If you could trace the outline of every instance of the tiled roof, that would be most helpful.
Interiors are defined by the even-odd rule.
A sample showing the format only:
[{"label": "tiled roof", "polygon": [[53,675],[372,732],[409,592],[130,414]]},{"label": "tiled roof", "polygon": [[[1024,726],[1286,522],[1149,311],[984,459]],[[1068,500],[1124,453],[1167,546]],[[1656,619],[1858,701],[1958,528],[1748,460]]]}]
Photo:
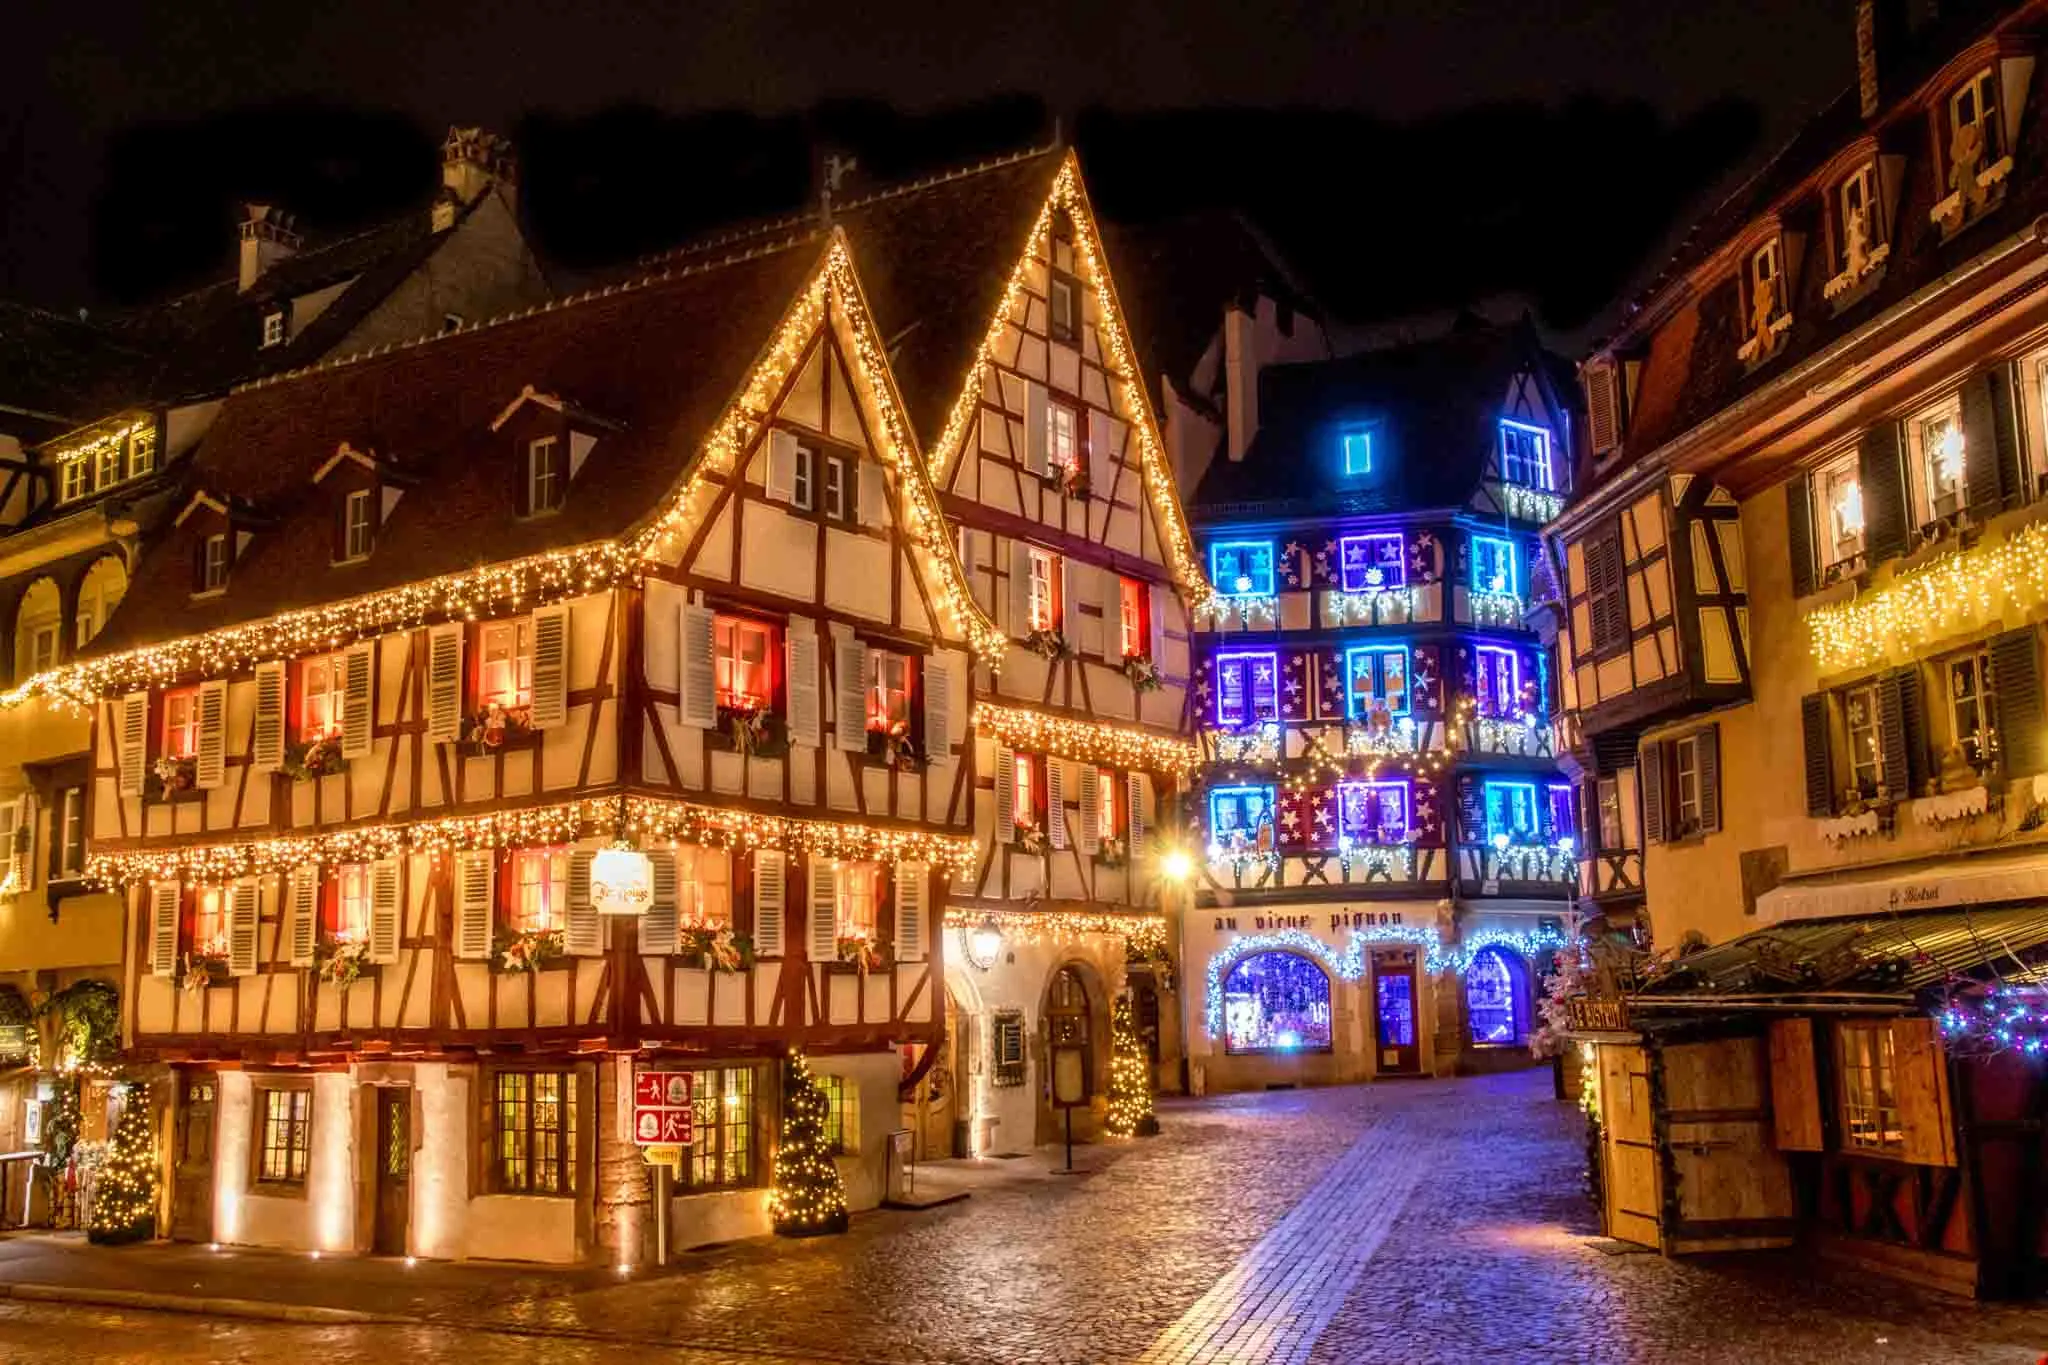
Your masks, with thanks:
[{"label": "tiled roof", "polygon": [[0,431],[8,431],[31,443],[59,434],[121,405],[147,368],[150,358],[120,335],[104,327],[34,307],[0,300],[0,410],[0,427]]}]

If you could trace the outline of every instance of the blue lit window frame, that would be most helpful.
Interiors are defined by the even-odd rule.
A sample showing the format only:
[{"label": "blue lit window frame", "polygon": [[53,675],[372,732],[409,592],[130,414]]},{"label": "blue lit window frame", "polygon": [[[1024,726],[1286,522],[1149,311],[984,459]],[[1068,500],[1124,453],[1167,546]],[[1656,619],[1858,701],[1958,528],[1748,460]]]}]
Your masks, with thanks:
[{"label": "blue lit window frame", "polygon": [[[1214,656],[1215,691],[1214,706],[1217,725],[1229,727],[1241,727],[1279,718],[1277,650],[1223,651]],[[1226,714],[1223,676],[1226,666],[1242,663],[1250,664],[1263,660],[1272,668],[1274,677],[1272,715],[1259,716],[1253,678],[1248,672],[1242,688],[1243,705],[1240,714]]]},{"label": "blue lit window frame", "polygon": [[1342,589],[1347,592],[1361,592],[1369,589],[1365,579],[1366,568],[1373,567],[1368,550],[1368,563],[1361,565],[1354,581],[1348,552],[1351,545],[1390,541],[1396,542],[1400,552],[1391,566],[1381,565],[1376,567],[1391,568],[1392,573],[1377,587],[1381,590],[1405,587],[1406,563],[1406,548],[1404,534],[1397,532],[1367,532],[1345,536],[1340,539],[1339,573]]},{"label": "blue lit window frame", "polygon": [[[1210,788],[1206,797],[1209,839],[1217,842],[1224,833],[1242,829],[1252,836],[1254,842],[1260,824],[1276,825],[1276,786],[1261,784],[1245,784]],[[1249,821],[1231,826],[1227,832],[1218,819],[1219,804],[1225,800],[1242,803],[1243,799],[1252,796],[1262,797],[1265,803],[1263,815],[1258,823]],[[1240,814],[1246,814],[1240,806]]]},{"label": "blue lit window frame", "polygon": [[1374,694],[1381,697],[1385,696],[1385,677],[1382,659],[1397,652],[1403,659],[1402,674],[1404,684],[1398,708],[1389,706],[1389,714],[1396,716],[1410,715],[1413,686],[1412,654],[1407,643],[1377,643],[1351,646],[1344,651],[1342,685],[1346,720],[1363,719],[1352,683],[1355,673],[1353,659],[1360,654],[1373,656]]},{"label": "blue lit window frame", "polygon": [[[1511,539],[1499,536],[1475,535],[1471,538],[1471,583],[1474,591],[1488,593],[1501,592],[1515,596],[1519,591],[1518,555],[1515,542]],[[1506,588],[1497,590],[1482,578],[1480,546],[1489,544],[1500,547],[1505,570]]]},{"label": "blue lit window frame", "polygon": [[1341,433],[1339,439],[1340,463],[1344,477],[1357,477],[1371,474],[1373,470],[1372,449],[1372,432],[1370,428],[1355,428]]},{"label": "blue lit window frame", "polygon": [[[1527,844],[1541,839],[1543,807],[1538,798],[1537,783],[1532,780],[1490,780],[1482,783],[1482,807],[1486,828],[1485,833],[1489,844],[1498,834],[1507,833],[1511,844]],[[1526,837],[1520,839],[1513,823],[1513,799],[1504,796],[1502,808],[1507,818],[1505,826],[1496,822],[1493,795],[1496,791],[1504,793],[1521,792],[1526,794],[1530,819]]]},{"label": "blue lit window frame", "polygon": [[[1517,718],[1521,713],[1520,701],[1522,688],[1521,663],[1518,651],[1509,646],[1480,642],[1474,646],[1474,686],[1480,716],[1498,719]],[[1507,673],[1510,681],[1508,702],[1504,709],[1488,709],[1496,705],[1497,699],[1484,688],[1480,659],[1488,655],[1503,657],[1507,660]]]},{"label": "blue lit window frame", "polygon": [[[1544,804],[1540,815],[1549,825],[1549,839],[1554,844],[1566,836],[1577,840],[1578,793],[1570,782],[1551,781],[1544,784]],[[1563,801],[1563,822],[1558,820],[1560,796]]]},{"label": "blue lit window frame", "polygon": [[[1270,540],[1233,540],[1213,543],[1210,547],[1210,571],[1212,583],[1217,592],[1225,596],[1242,597],[1274,596],[1277,569],[1274,542]],[[1249,572],[1243,575],[1251,580],[1250,586],[1241,590],[1235,587],[1235,579],[1238,575],[1233,574],[1231,582],[1225,583],[1220,561],[1226,553],[1235,550],[1263,551],[1265,558],[1264,583],[1260,583],[1256,575]],[[1248,563],[1247,570],[1253,567]]]},{"label": "blue lit window frame", "polygon": [[[1502,479],[1506,482],[1548,493],[1557,492],[1554,466],[1552,460],[1552,434],[1549,428],[1502,417],[1498,422],[1501,436],[1499,449]],[[1521,433],[1535,437],[1540,455],[1532,459],[1519,459],[1524,466],[1524,475],[1518,478],[1508,471],[1509,432]],[[1530,473],[1540,473],[1540,477],[1530,477]]]},{"label": "blue lit window frame", "polygon": [[[1414,837],[1412,782],[1406,779],[1347,779],[1337,783],[1337,831],[1340,836],[1348,832],[1347,808],[1354,799],[1361,801],[1369,790],[1398,791],[1401,811],[1401,838],[1395,841],[1396,845],[1406,842]],[[1371,846],[1381,846],[1378,840],[1367,838],[1363,842]]]}]

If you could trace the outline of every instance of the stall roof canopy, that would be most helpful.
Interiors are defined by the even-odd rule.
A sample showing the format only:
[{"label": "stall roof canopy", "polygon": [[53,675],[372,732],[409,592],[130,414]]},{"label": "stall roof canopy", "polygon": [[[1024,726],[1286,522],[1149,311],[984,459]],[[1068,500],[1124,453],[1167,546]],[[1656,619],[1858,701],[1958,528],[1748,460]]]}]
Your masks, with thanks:
[{"label": "stall roof canopy", "polygon": [[1756,913],[1760,921],[1769,923],[2012,904],[2025,901],[2048,902],[2048,852],[2037,846],[2021,852],[1998,851],[1895,865],[1880,875],[1861,875],[1851,872],[1792,878],[1757,898]]}]

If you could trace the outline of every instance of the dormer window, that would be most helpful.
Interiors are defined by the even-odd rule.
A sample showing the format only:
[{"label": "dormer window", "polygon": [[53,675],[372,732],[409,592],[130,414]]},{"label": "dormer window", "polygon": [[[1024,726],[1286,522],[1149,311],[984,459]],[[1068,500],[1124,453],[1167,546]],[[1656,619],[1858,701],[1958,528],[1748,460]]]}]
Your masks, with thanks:
[{"label": "dormer window", "polygon": [[1340,438],[1342,469],[1346,476],[1368,475],[1372,470],[1372,439],[1370,430],[1345,432]]},{"label": "dormer window", "polygon": [[550,435],[529,440],[526,453],[526,515],[537,515],[559,510],[563,504],[566,488],[566,467],[562,444],[558,437]]},{"label": "dormer window", "polygon": [[230,533],[225,531],[207,535],[199,545],[195,568],[195,592],[204,594],[222,591],[227,585],[231,560]]},{"label": "dormer window", "polygon": [[60,481],[60,501],[69,502],[85,496],[91,487],[91,463],[83,457],[68,460],[61,466]]},{"label": "dormer window", "polygon": [[1761,361],[1775,352],[1781,335],[1791,324],[1782,237],[1774,235],[1749,252],[1742,275],[1740,332],[1743,339],[1738,348],[1738,358],[1745,362]]},{"label": "dormer window", "polygon": [[2003,157],[2003,139],[1997,116],[1995,76],[1991,67],[1979,71],[1950,96],[1951,156],[1969,138],[1977,147],[1976,161],[1980,168],[1988,166]]},{"label": "dormer window", "polygon": [[145,426],[133,431],[129,441],[127,474],[130,479],[153,472],[155,466],[156,434],[154,427]]},{"label": "dormer window", "polygon": [[376,524],[376,492],[372,489],[357,489],[346,494],[341,511],[338,561],[351,562],[367,558],[373,548]]},{"label": "dormer window", "polygon": [[1994,66],[1983,67],[1949,94],[1945,135],[1939,139],[1943,176],[1939,192],[1944,195],[1931,210],[1929,218],[1950,233],[1982,211],[2013,168],[1998,105],[1997,75]]},{"label": "dormer window", "polygon": [[1551,457],[1551,436],[1548,429],[1503,418],[1499,423],[1502,478],[1505,482],[1545,492],[1556,491]]},{"label": "dormer window", "polygon": [[286,316],[283,310],[273,310],[263,317],[262,347],[266,349],[282,345],[286,338]]},{"label": "dormer window", "polygon": [[1876,167],[1874,162],[1866,162],[1843,181],[1838,193],[1841,231],[1839,266],[1853,271],[1884,245],[1885,239],[1877,197]]}]

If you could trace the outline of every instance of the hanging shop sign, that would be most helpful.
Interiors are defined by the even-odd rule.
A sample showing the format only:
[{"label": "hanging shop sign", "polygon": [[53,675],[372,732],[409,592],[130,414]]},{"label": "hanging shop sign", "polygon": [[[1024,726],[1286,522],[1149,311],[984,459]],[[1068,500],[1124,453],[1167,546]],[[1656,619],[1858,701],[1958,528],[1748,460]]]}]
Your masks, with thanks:
[{"label": "hanging shop sign", "polygon": [[694,1141],[691,1073],[683,1071],[636,1070],[634,1074],[633,1133],[635,1142],[644,1147],[689,1147]]},{"label": "hanging shop sign", "polygon": [[653,870],[651,861],[645,853],[625,847],[610,847],[596,853],[591,862],[591,897],[597,911],[605,915],[643,915],[653,901]]},{"label": "hanging shop sign", "polygon": [[1566,998],[1568,1023],[1573,1033],[1613,1032],[1627,1031],[1629,1027],[1626,1003],[1621,997],[1579,995]]}]

